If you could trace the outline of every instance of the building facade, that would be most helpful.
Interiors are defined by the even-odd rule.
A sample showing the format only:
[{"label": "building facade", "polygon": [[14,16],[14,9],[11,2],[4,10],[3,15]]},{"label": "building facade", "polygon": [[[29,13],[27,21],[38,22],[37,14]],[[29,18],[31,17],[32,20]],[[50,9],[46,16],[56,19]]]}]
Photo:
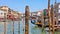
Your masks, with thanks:
[{"label": "building facade", "polygon": [[41,16],[42,11],[37,11],[35,12],[31,12],[31,16]]},{"label": "building facade", "polygon": [[[6,17],[7,19],[8,9],[10,9],[6,6],[0,6],[0,22],[2,19],[2,22],[5,18],[3,17]],[[5,15],[6,16],[4,16],[4,15]]]},{"label": "building facade", "polygon": [[60,22],[60,3],[56,3],[54,6],[54,12],[56,17],[56,13],[58,13],[58,19]]},{"label": "building facade", "polygon": [[20,18],[20,13],[17,12],[19,11],[15,11],[11,9],[6,6],[0,6],[0,21],[4,21],[5,17],[4,19],[5,16],[6,18],[7,19],[11,18],[12,20],[14,15],[14,20],[17,20],[18,18],[18,14]]}]

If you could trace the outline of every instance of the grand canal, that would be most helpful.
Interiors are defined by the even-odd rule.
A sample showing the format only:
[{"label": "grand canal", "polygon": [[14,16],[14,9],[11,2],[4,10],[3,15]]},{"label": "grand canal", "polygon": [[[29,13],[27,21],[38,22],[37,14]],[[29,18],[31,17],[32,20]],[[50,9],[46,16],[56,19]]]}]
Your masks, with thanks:
[{"label": "grand canal", "polygon": [[[35,25],[30,22],[29,23],[29,34],[48,34],[48,32],[49,31],[45,30],[49,28],[44,28],[44,31],[42,33],[42,28],[37,26],[38,25]],[[5,23],[7,23],[6,27],[7,26],[6,30],[8,31],[5,33],[9,34],[13,34],[12,27],[12,21],[8,21]],[[24,21],[20,21],[20,34],[24,34],[25,33],[24,28],[25,30],[25,26],[24,23],[25,25]],[[18,34],[18,21],[15,21],[14,24],[14,34]],[[0,22],[0,34],[4,34],[4,22]],[[58,34],[56,33],[60,34],[59,31],[56,31],[55,34]]]}]

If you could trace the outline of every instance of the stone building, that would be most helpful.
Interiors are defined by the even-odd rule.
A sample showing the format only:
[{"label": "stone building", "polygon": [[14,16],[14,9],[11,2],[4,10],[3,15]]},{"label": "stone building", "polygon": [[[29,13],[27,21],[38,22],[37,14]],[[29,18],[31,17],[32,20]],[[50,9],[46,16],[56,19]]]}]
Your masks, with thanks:
[{"label": "stone building", "polygon": [[0,22],[2,19],[2,22],[5,18],[4,19],[4,14],[6,18],[7,19],[11,17],[12,20],[13,18],[12,14],[13,16],[14,14],[14,18],[17,19],[18,17],[18,13],[19,13],[19,17],[20,17],[20,13],[18,11],[15,11],[6,6],[0,6]]}]

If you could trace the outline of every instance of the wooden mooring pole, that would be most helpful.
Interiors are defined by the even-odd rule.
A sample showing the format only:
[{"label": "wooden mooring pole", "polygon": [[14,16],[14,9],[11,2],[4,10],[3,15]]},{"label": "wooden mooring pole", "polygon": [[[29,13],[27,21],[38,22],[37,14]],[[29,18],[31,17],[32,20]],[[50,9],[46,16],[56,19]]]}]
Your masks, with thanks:
[{"label": "wooden mooring pole", "polygon": [[48,0],[48,17],[49,29],[49,34],[50,34],[51,23],[51,19],[50,10],[50,0]]},{"label": "wooden mooring pole", "polygon": [[29,34],[29,6],[26,6],[25,11],[25,34]]},{"label": "wooden mooring pole", "polygon": [[[56,21],[57,29],[58,31],[58,25],[59,27],[58,22],[58,12],[56,11]],[[55,8],[56,9],[56,0],[55,1],[54,9]]]},{"label": "wooden mooring pole", "polygon": [[4,34],[6,34],[6,13],[4,13]]},{"label": "wooden mooring pole", "polygon": [[58,22],[58,12],[56,12],[56,21],[57,29],[58,31],[58,25],[59,27]]},{"label": "wooden mooring pole", "polygon": [[12,25],[13,34],[14,34],[14,15],[12,14],[13,17],[12,22],[13,22]]},{"label": "wooden mooring pole", "polygon": [[18,34],[20,34],[20,16],[18,12]]},{"label": "wooden mooring pole", "polygon": [[52,4],[51,11],[51,17],[52,29],[52,34],[54,34],[54,22],[55,24],[54,19],[54,8]]},{"label": "wooden mooring pole", "polygon": [[44,16],[42,12],[41,16],[41,20],[42,26],[42,33],[44,29]]},{"label": "wooden mooring pole", "polygon": [[24,16],[22,20],[23,24],[23,33],[24,31],[25,24],[24,20]]}]

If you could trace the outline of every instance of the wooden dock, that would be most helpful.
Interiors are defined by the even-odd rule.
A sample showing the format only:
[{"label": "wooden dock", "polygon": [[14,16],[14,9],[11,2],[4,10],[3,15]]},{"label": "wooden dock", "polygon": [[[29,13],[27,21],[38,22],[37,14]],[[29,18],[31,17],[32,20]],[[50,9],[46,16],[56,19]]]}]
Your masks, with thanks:
[{"label": "wooden dock", "polygon": [[60,29],[60,25],[54,25],[55,29],[58,29],[56,28]]},{"label": "wooden dock", "polygon": [[42,23],[37,22],[34,24],[38,25],[42,25]]}]

